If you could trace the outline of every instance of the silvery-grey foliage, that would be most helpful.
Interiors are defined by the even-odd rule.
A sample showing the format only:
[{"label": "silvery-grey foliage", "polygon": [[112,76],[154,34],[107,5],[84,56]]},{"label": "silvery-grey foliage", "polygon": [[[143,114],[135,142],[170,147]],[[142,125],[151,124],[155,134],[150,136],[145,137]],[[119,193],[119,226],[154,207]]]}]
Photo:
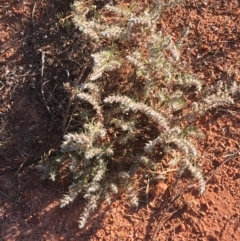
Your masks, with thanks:
[{"label": "silvery-grey foliage", "polygon": [[145,114],[151,119],[156,122],[156,124],[160,127],[158,128],[163,128],[167,130],[169,129],[168,122],[167,118],[159,112],[156,111],[151,108],[143,103],[139,102],[135,102],[128,97],[126,96],[114,95],[116,96],[110,96],[104,99],[104,103],[108,103],[111,104],[115,102],[121,104],[121,108],[122,108],[126,111],[130,110],[134,112],[140,111],[141,112]]},{"label": "silvery-grey foliage", "polygon": [[[80,194],[85,198],[86,204],[79,222],[79,228],[84,227],[91,213],[95,210],[102,199],[110,203],[112,196],[119,192],[119,187],[124,187],[132,205],[136,207],[139,203],[139,195],[136,183],[132,178],[135,172],[131,170],[132,165],[137,171],[139,166],[155,180],[167,178],[167,172],[175,172],[182,173],[187,169],[197,181],[201,195],[207,186],[199,160],[200,151],[196,147],[193,140],[203,134],[189,127],[189,123],[193,124],[196,118],[210,110],[219,107],[233,104],[235,95],[239,94],[239,85],[235,82],[229,87],[221,81],[212,86],[205,87],[201,81],[195,75],[181,72],[181,48],[184,38],[189,30],[188,26],[178,40],[162,32],[157,25],[165,9],[183,1],[179,0],[154,1],[148,8],[141,11],[137,8],[125,7],[108,3],[102,9],[98,10],[91,0],[74,1],[73,7],[74,15],[73,20],[76,26],[94,42],[93,65],[92,71],[88,79],[74,90],[74,95],[78,103],[87,102],[92,106],[94,116],[86,114],[85,123],[81,123],[82,128],[64,135],[60,151],[66,156],[60,160],[69,162],[69,169],[73,175],[74,182],[69,188],[69,193],[62,198],[60,206],[63,207],[74,201],[76,197]],[[135,70],[137,81],[141,80],[145,90],[137,96],[128,96],[115,89],[109,94],[110,90],[103,87],[101,80],[110,81],[121,81],[107,77],[108,71],[116,71],[126,64],[132,66]],[[106,21],[103,15],[107,12],[116,15],[114,21]],[[162,158],[169,158],[165,161],[170,168],[161,166],[160,153]],[[125,41],[134,45],[123,45],[127,48],[122,50],[120,44]],[[196,97],[194,103],[190,97],[189,93],[195,93]],[[144,116],[145,122],[141,123]]]},{"label": "silvery-grey foliage", "polygon": [[90,77],[90,80],[96,80],[102,76],[103,72],[108,71],[110,71],[120,67],[121,63],[121,62],[114,53],[110,50],[105,50],[94,54],[92,54],[93,60],[94,58],[94,63],[93,72]]}]

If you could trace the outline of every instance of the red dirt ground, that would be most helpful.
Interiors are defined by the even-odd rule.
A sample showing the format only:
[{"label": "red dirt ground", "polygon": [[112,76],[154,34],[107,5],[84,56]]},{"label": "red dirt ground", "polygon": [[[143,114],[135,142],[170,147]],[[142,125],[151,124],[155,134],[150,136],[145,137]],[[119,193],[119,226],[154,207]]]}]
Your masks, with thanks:
[{"label": "red dirt ground", "polygon": [[[36,73],[33,67],[39,70],[40,55],[37,50],[41,48],[49,48],[49,61],[46,65],[48,77],[57,78],[60,82],[66,68],[76,77],[80,74],[72,72],[77,68],[82,68],[75,62],[84,62],[83,54],[90,50],[85,42],[79,43],[74,39],[79,35],[78,31],[59,24],[59,20],[52,17],[61,14],[61,18],[70,14],[69,1],[54,1],[49,5],[45,0],[33,1],[0,1],[0,91],[1,139],[0,152],[0,240],[6,241],[53,240],[92,240],[117,241],[163,240],[236,241],[240,240],[240,175],[239,171],[240,107],[238,102],[230,108],[212,112],[198,120],[198,126],[206,134],[207,138],[198,143],[204,162],[203,168],[206,174],[206,178],[210,177],[205,193],[200,197],[196,191],[186,192],[171,203],[170,187],[160,182],[150,191],[150,206],[142,205],[137,209],[131,209],[125,199],[124,195],[119,195],[110,207],[105,204],[93,215],[84,229],[78,230],[78,219],[84,205],[81,196],[72,204],[60,210],[59,200],[67,189],[66,180],[61,179],[55,182],[40,179],[41,173],[32,166],[27,166],[18,171],[19,164],[29,161],[36,162],[43,152],[58,144],[62,133],[60,125],[61,119],[52,119],[51,116],[61,116],[61,108],[64,104],[63,92],[57,93],[59,108],[50,107],[50,114],[42,103],[49,104],[50,100],[37,96],[35,89],[39,88],[32,78]],[[240,2],[236,0],[211,0],[207,1],[187,1],[186,5],[176,7],[165,13],[161,23],[161,29],[178,39],[185,27],[189,25],[190,33],[184,42],[182,60],[189,64],[189,71],[197,74],[207,84],[220,80],[230,82],[234,80],[239,82],[240,51]],[[54,83],[46,83],[48,89],[54,90]],[[229,159],[229,153],[236,153]]]}]

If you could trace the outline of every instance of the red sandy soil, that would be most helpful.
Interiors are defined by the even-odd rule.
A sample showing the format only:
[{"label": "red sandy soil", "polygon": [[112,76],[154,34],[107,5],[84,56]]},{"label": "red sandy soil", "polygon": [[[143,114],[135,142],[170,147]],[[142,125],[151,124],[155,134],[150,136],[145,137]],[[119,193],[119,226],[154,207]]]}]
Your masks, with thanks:
[{"label": "red sandy soil", "polygon": [[[41,173],[32,166],[27,166],[19,169],[19,164],[23,164],[30,159],[37,162],[43,152],[49,149],[58,142],[62,134],[58,122],[51,119],[35,90],[39,87],[33,80],[34,71],[28,72],[34,64],[38,67],[41,57],[38,53],[39,48],[49,49],[48,77],[52,75],[60,79],[66,68],[72,73],[79,66],[75,63],[87,51],[89,47],[74,40],[79,33],[71,27],[67,30],[56,17],[57,13],[62,18],[70,14],[69,1],[54,1],[50,4],[46,1],[0,1],[0,93],[1,132],[0,175],[0,240],[5,241],[75,240],[134,241],[147,240],[163,240],[236,241],[240,240],[240,208],[239,137],[240,107],[238,102],[234,106],[209,113],[198,121],[198,126],[208,137],[198,143],[204,162],[203,168],[207,178],[210,177],[205,193],[201,196],[195,191],[184,192],[176,201],[171,199],[169,187],[161,182],[150,190],[150,202],[148,206],[142,205],[136,209],[130,208],[124,196],[120,194],[109,207],[104,202],[82,230],[78,230],[78,219],[85,203],[80,197],[72,204],[62,209],[59,208],[59,200],[67,189],[66,180],[60,179],[55,182],[40,179]],[[161,29],[178,39],[185,27],[189,26],[190,32],[184,42],[182,60],[188,64],[190,72],[195,73],[208,85],[220,79],[229,83],[233,80],[239,82],[240,50],[240,2],[236,0],[208,0],[204,1],[187,1],[186,5],[176,7],[166,12],[161,22]],[[52,113],[58,116],[60,109],[51,108]],[[57,58],[61,63],[56,68]],[[53,89],[54,85],[50,83],[48,87]],[[236,153],[229,159],[229,153]],[[65,93],[59,91],[60,98]],[[63,101],[58,106],[65,106]]]}]

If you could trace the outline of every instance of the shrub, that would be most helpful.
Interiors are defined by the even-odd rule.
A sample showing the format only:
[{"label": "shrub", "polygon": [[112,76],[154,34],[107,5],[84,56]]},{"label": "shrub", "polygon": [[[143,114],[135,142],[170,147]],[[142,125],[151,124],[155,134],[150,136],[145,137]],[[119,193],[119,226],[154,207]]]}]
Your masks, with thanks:
[{"label": "shrub", "polygon": [[[185,170],[189,170],[192,175],[198,182],[200,195],[204,192],[206,183],[199,159],[199,152],[193,140],[203,135],[194,126],[195,119],[216,107],[233,104],[233,95],[238,91],[235,83],[230,87],[225,86],[221,81],[213,86],[206,86],[194,75],[180,71],[182,65],[181,60],[181,45],[189,29],[185,29],[180,39],[176,43],[170,35],[166,35],[159,29],[159,21],[165,9],[171,7],[177,1],[155,1],[147,7],[142,4],[129,4],[122,2],[116,5],[106,4],[101,7],[92,0],[74,1],[73,7],[74,17],[74,24],[85,34],[89,36],[94,44],[93,63],[92,73],[87,80],[72,92],[73,98],[78,104],[72,119],[79,120],[79,128],[72,132],[67,133],[61,146],[62,157],[59,162],[67,162],[73,177],[73,183],[69,188],[69,193],[64,196],[61,201],[61,207],[67,206],[81,193],[86,201],[86,205],[79,222],[80,229],[84,226],[89,216],[97,207],[101,199],[111,202],[111,197],[121,189],[125,189],[133,206],[139,206],[139,194],[137,190],[137,182],[133,177],[138,170],[148,174],[150,180],[166,178],[165,174],[175,169],[181,175]],[[121,74],[125,68],[134,68],[134,75],[121,78]],[[164,171],[160,160],[166,157],[168,167]],[[122,91],[117,86],[127,85],[130,89]],[[133,90],[130,86],[137,86],[139,90]],[[195,102],[191,101],[194,94]],[[126,82],[121,84],[123,78]]]}]

